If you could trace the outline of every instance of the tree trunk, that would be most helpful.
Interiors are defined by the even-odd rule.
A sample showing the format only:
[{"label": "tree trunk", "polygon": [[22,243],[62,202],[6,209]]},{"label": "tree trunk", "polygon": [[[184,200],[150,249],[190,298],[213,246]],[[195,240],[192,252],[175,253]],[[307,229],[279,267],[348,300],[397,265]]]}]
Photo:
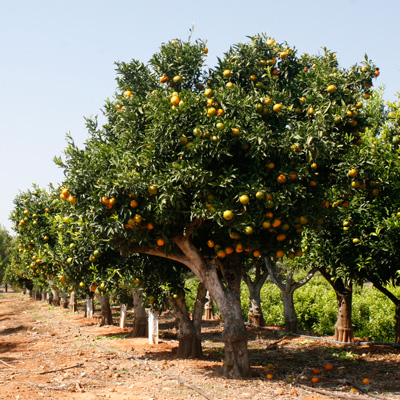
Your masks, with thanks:
[{"label": "tree trunk", "polygon": [[352,287],[351,283],[341,287],[341,284],[338,285],[338,290],[336,290],[337,302],[338,308],[337,321],[335,325],[335,340],[343,342],[353,342],[352,310]]},{"label": "tree trunk", "polygon": [[298,331],[298,320],[294,305],[293,294],[294,290],[283,290],[282,293],[282,297],[284,309],[285,330],[288,332],[297,333]]},{"label": "tree trunk", "polygon": [[207,296],[206,298],[207,290],[204,284],[205,283],[200,282],[197,291],[196,301],[194,306],[193,317],[193,324],[195,328],[196,334],[196,335],[200,340],[201,342],[201,330],[203,313],[205,304],[207,301]]},{"label": "tree trunk", "polygon": [[127,311],[128,305],[124,303],[121,303],[120,308],[120,316],[119,327],[122,329],[126,328]]},{"label": "tree trunk", "polygon": [[179,344],[177,353],[177,357],[182,358],[202,358],[201,339],[202,338],[197,336],[195,327],[192,320],[190,318],[188,310],[186,305],[184,296],[183,295],[177,298],[169,297],[168,300],[171,306],[173,314],[179,325],[179,331],[178,340]]},{"label": "tree trunk", "polygon": [[107,295],[96,295],[96,297],[99,302],[101,306],[101,315],[100,326],[109,325],[113,325],[112,313],[109,300],[109,296]]},{"label": "tree trunk", "polygon": [[289,332],[296,333],[298,332],[298,320],[294,305],[293,295],[296,290],[304,285],[311,280],[317,270],[316,268],[311,269],[305,277],[297,282],[293,278],[293,272],[288,272],[285,278],[279,279],[278,274],[276,271],[276,263],[272,262],[271,260],[265,259],[265,264],[272,282],[278,286],[282,293],[282,299],[284,308],[285,330]]},{"label": "tree trunk", "polygon": [[49,305],[52,305],[53,303],[53,296],[52,292],[48,292],[47,294],[46,292],[47,301]]},{"label": "tree trunk", "polygon": [[59,292],[56,287],[55,284],[55,279],[53,278],[48,278],[49,285],[51,292],[52,296],[50,305],[51,304],[54,306],[58,306],[60,305],[60,301]]},{"label": "tree trunk", "polygon": [[206,293],[205,313],[205,319],[208,320],[212,320],[215,318],[214,315],[212,300],[212,299],[208,291]]},{"label": "tree trunk", "polygon": [[60,299],[61,297],[60,303],[61,307],[65,309],[68,308],[68,299],[66,294],[63,290],[61,291],[60,292]]},{"label": "tree trunk", "polygon": [[94,311],[94,306],[93,297],[92,297],[88,295],[86,298],[86,300],[85,313],[84,318],[93,318]]},{"label": "tree trunk", "polygon": [[265,326],[265,320],[262,312],[261,303],[261,290],[268,276],[268,272],[267,270],[263,272],[261,271],[259,266],[257,264],[256,269],[256,273],[254,281],[246,274],[244,275],[243,279],[247,286],[249,291],[249,303],[248,322],[254,325],[259,326]]},{"label": "tree trunk", "polygon": [[132,332],[130,337],[147,337],[148,333],[148,324],[145,307],[144,308],[142,292],[133,288],[129,288],[132,294],[133,300],[134,320],[134,324]]},{"label": "tree trunk", "polygon": [[78,309],[77,304],[77,300],[76,293],[73,289],[73,291],[71,291],[70,296],[69,307],[70,311],[74,313],[77,312]]},{"label": "tree trunk", "polygon": [[400,345],[400,301],[399,304],[397,304],[395,311],[395,343]]},{"label": "tree trunk", "polygon": [[[222,338],[225,346],[225,356],[223,370],[223,374],[228,377],[237,378],[245,377],[249,376],[250,372],[249,358],[247,345],[248,343],[248,337],[242,314],[240,299],[240,283],[244,272],[239,254],[233,254],[223,259],[217,259],[216,257],[208,258],[203,257],[200,250],[191,243],[190,236],[190,229],[184,233],[173,238],[173,242],[179,247],[182,253],[168,254],[158,249],[144,249],[136,246],[132,246],[129,251],[149,254],[167,258],[183,263],[203,282],[217,306],[224,322],[224,330]],[[220,270],[222,277],[219,273]]]}]

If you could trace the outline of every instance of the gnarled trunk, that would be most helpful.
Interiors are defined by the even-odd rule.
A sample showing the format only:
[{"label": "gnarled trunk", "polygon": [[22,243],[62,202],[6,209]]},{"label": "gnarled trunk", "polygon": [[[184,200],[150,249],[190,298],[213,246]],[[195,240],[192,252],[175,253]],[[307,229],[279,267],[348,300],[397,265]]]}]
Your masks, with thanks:
[{"label": "gnarled trunk", "polygon": [[[208,258],[203,257],[199,249],[194,246],[190,239],[190,231],[178,236],[173,239],[174,243],[180,248],[183,254],[168,254],[156,249],[143,249],[134,246],[131,251],[144,252],[153,255],[169,258],[184,264],[204,283],[211,296],[215,302],[221,314],[224,324],[223,340],[225,347],[225,356],[223,370],[224,376],[236,378],[247,377],[250,373],[249,357],[247,345],[248,341],[248,337],[242,314],[240,299],[240,283],[244,272],[241,261],[238,254],[232,254],[224,259]],[[219,269],[222,273],[222,279],[218,271]]]},{"label": "gnarled trunk", "polygon": [[351,280],[344,280],[341,278],[336,278],[327,272],[324,268],[320,268],[319,270],[321,274],[329,283],[335,291],[337,300],[337,306],[338,310],[337,317],[337,321],[335,325],[335,340],[343,342],[352,342],[354,336],[352,322],[352,284]]},{"label": "gnarled trunk", "polygon": [[203,312],[205,304],[207,301],[207,296],[206,298],[207,290],[204,284],[205,283],[200,282],[198,286],[196,300],[194,307],[193,316],[193,323],[195,328],[196,334],[197,337],[201,339],[201,331]]},{"label": "gnarled trunk", "polygon": [[262,312],[261,305],[261,290],[268,276],[268,271],[266,270],[262,272],[258,264],[256,267],[254,281],[252,281],[249,275],[246,274],[242,277],[247,286],[249,291],[249,303],[248,322],[254,325],[259,326],[265,326],[265,320]]},{"label": "gnarled trunk", "polygon": [[134,320],[134,324],[132,332],[130,337],[147,337],[148,333],[148,324],[146,312],[145,307],[143,303],[143,299],[142,292],[133,288],[129,288],[132,294],[133,300]]},{"label": "gnarled trunk", "polygon": [[202,357],[201,338],[197,336],[195,327],[192,320],[190,318],[189,312],[186,305],[184,295],[177,298],[169,297],[168,300],[172,310],[172,312],[179,325],[179,331],[178,340],[179,344],[177,353],[177,357],[182,358],[198,358]]},{"label": "gnarled trunk", "polygon": [[340,289],[336,290],[337,301],[338,309],[337,317],[337,321],[335,325],[335,340],[343,342],[352,342],[353,340],[352,311],[352,287],[351,283],[343,286],[339,284]]},{"label": "gnarled trunk", "polygon": [[306,277],[297,282],[293,278],[293,272],[288,272],[284,284],[283,279],[279,279],[278,275],[276,271],[276,264],[271,261],[266,259],[265,262],[268,271],[272,282],[278,286],[282,293],[282,299],[284,308],[285,330],[289,332],[296,333],[298,332],[298,320],[294,305],[293,295],[296,290],[304,285],[315,275],[316,269],[312,269],[306,276]]},{"label": "gnarled trunk", "polygon": [[109,325],[113,325],[112,313],[110,305],[109,296],[107,295],[97,295],[96,293],[96,297],[100,304],[101,308],[101,315],[100,326]]}]

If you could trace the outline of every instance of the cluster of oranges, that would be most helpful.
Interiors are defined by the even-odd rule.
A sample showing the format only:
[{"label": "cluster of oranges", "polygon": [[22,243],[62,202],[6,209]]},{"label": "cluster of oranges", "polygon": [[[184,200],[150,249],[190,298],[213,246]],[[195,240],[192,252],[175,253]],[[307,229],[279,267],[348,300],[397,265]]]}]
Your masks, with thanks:
[{"label": "cluster of oranges", "polygon": [[76,203],[77,198],[76,197],[71,195],[67,187],[63,187],[61,191],[60,198],[63,200],[67,200],[71,203],[73,204]]}]

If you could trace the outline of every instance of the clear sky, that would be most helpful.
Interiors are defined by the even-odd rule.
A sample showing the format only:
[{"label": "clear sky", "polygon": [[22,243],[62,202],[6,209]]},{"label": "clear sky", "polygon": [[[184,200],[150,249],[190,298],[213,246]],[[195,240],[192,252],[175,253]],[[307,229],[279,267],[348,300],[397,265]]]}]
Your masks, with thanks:
[{"label": "clear sky", "polygon": [[204,1],[176,0],[172,2],[161,1],[107,0],[0,0],[0,223],[11,232],[11,223],[8,218],[13,208],[13,200],[18,193],[30,189],[34,183],[45,189],[50,183],[59,184],[63,178],[62,171],[53,162],[53,156],[62,156],[66,143],[66,134],[70,133],[78,145],[83,144],[87,135],[84,117],[102,114],[101,110],[106,99],[113,97],[116,86],[115,62],[136,59],[146,62],[162,43],[175,38],[187,39],[194,23],[193,39],[206,39],[209,50],[209,66],[213,66],[217,56],[221,56],[234,43],[247,41],[247,36],[265,32],[280,42],[286,41],[300,52],[318,53],[322,46],[336,52],[342,66],[348,67],[363,60],[365,53],[380,67],[381,73],[376,85],[385,85],[385,99],[394,101],[400,89],[400,54],[398,47],[400,36],[399,30],[400,0],[394,0],[316,0],[300,1],[296,0]]}]

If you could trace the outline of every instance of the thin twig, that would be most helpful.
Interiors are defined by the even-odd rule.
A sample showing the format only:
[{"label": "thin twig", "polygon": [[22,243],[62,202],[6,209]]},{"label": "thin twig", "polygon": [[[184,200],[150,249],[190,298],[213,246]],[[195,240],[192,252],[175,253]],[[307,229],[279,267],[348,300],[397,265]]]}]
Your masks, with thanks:
[{"label": "thin twig", "polygon": [[6,365],[12,368],[16,368],[16,367],[11,365],[0,359],[0,363],[1,362]]},{"label": "thin twig", "polygon": [[83,366],[83,363],[77,363],[76,365],[68,367],[62,368],[59,369],[46,371],[38,373],[39,375],[43,375],[45,374],[57,372],[66,370]]}]

